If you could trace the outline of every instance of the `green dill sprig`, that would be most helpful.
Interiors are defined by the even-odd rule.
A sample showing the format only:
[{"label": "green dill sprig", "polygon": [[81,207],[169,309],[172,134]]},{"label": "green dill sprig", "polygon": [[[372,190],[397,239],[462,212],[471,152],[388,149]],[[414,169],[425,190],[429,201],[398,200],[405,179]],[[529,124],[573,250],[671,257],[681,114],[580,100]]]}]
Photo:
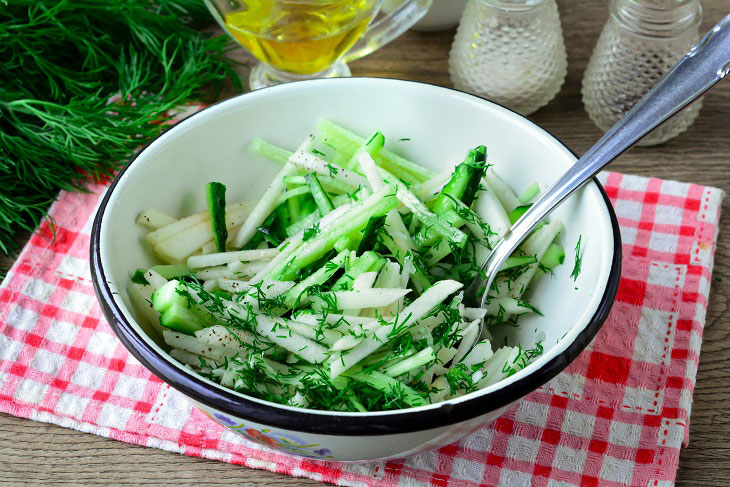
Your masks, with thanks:
[{"label": "green dill sprig", "polygon": [[575,282],[580,274],[582,266],[582,260],[583,256],[581,248],[582,234],[581,234],[574,249],[575,253],[575,257],[574,266],[570,276]]},{"label": "green dill sprig", "polygon": [[120,2],[116,0],[18,0],[0,3],[0,126],[0,245],[0,253],[11,253],[16,247],[15,235],[21,230],[31,231],[41,222],[47,208],[60,190],[83,190],[85,182],[102,180],[126,163],[139,147],[159,134],[166,127],[158,121],[169,110],[194,99],[207,98],[227,80],[240,92],[243,86],[226,54],[232,45],[226,37],[207,38],[196,29],[211,20],[203,3],[196,0],[140,0],[133,2]]},{"label": "green dill sprig", "polygon": [[317,222],[311,227],[307,228],[303,231],[302,240],[303,241],[307,241],[313,238],[320,233],[320,227],[319,222]]}]

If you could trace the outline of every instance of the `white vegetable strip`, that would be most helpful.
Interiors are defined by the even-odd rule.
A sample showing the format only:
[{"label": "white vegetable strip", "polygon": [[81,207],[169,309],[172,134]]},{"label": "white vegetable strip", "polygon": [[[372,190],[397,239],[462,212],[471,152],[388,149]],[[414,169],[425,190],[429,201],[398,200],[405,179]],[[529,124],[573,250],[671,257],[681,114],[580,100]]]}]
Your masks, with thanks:
[{"label": "white vegetable strip", "polygon": [[[540,261],[551,244],[563,229],[562,223],[556,219],[532,233],[535,238],[529,238],[521,247],[527,255],[534,255],[539,263]],[[511,297],[519,299],[531,281],[539,267],[538,263],[528,265],[526,270],[515,279],[508,294]]]},{"label": "white vegetable strip", "polygon": [[449,348],[444,347],[439,350],[436,355],[438,360],[437,359],[437,363],[432,366],[435,374],[438,375],[446,374],[448,372],[448,368],[444,366],[449,363],[453,359],[457,353],[457,348],[447,347]]},{"label": "white vegetable strip", "polygon": [[425,364],[434,360],[436,357],[432,348],[431,347],[427,347],[416,354],[411,356],[388,367],[383,372],[384,374],[393,377],[397,377]]},{"label": "white vegetable strip", "polygon": [[297,407],[306,408],[310,403],[308,399],[300,391],[296,391],[294,395],[288,400],[288,405]]},{"label": "white vegetable strip", "polygon": [[278,197],[274,205],[275,208],[290,199],[294,197],[310,193],[310,189],[306,186],[301,186],[296,188],[286,190]]},{"label": "white vegetable strip", "polygon": [[[390,235],[396,245],[403,254],[414,251],[416,247],[398,211],[395,209],[388,212],[385,223],[386,230]],[[381,171],[387,174],[387,171],[378,168],[369,153],[363,152],[358,157],[358,161],[362,170],[367,177],[368,181],[374,192],[380,190],[384,187],[386,183],[381,175]],[[396,179],[390,174],[391,181]]]},{"label": "white vegetable strip", "polygon": [[477,388],[483,388],[495,383],[509,376],[509,369],[519,369],[516,360],[520,352],[519,348],[503,347],[496,351],[492,357],[487,362],[484,369],[484,377],[478,383]]},{"label": "white vegetable strip", "polygon": [[[203,343],[226,350],[230,350],[234,354],[238,352],[248,353],[249,350],[240,342],[249,343],[255,343],[256,339],[252,333],[242,330],[237,330],[229,329],[221,325],[215,325],[195,332],[195,336]],[[232,336],[234,332],[237,336]]]},{"label": "white vegetable strip", "polygon": [[[379,326],[377,319],[368,317],[346,315],[334,313],[328,313],[323,322],[330,325],[339,325],[335,328],[327,328],[345,332],[349,327],[366,328]],[[322,315],[302,313],[295,317],[296,321],[314,326],[318,326],[322,320]]]},{"label": "white vegetable strip", "polygon": [[376,165],[369,153],[365,152],[358,155],[357,160],[373,191],[376,191],[385,186],[385,185]]},{"label": "white vegetable strip", "polygon": [[429,225],[433,222],[439,222],[443,228],[437,228],[434,224],[433,231],[448,235],[456,242],[464,242],[467,238],[466,234],[455,228],[450,224],[430,211],[424,204],[409,191],[401,185],[398,185],[396,193],[397,199],[414,213],[414,217],[422,221],[426,218],[430,220]]},{"label": "white vegetable strip", "polygon": [[237,276],[253,276],[267,265],[269,261],[259,260],[260,261],[244,262],[237,261],[227,264],[228,269],[232,272]]},{"label": "white vegetable strip", "polygon": [[201,254],[205,255],[210,254],[216,253],[217,251],[217,246],[214,241],[210,241],[206,243],[201,247]]},{"label": "white vegetable strip", "polygon": [[[265,192],[261,197],[249,216],[241,228],[233,241],[233,246],[237,248],[243,247],[256,233],[257,229],[276,206],[276,201],[286,188],[286,185],[283,180],[287,176],[293,175],[298,170],[291,162],[291,158],[276,176]],[[298,150],[307,150],[311,149],[313,142],[312,137],[308,137],[300,146]]]},{"label": "white vegetable strip", "polygon": [[218,279],[235,280],[242,277],[251,276],[262,269],[267,263],[267,261],[256,261],[248,263],[234,262],[227,265],[201,269],[196,272],[196,277],[200,279]]},{"label": "white vegetable strip", "polygon": [[156,209],[152,208],[144,211],[137,217],[136,223],[156,231],[158,229],[176,222],[176,219]]},{"label": "white vegetable strip", "polygon": [[196,337],[191,336],[181,333],[165,329],[163,332],[163,337],[166,343],[172,347],[209,358],[217,362],[223,362],[225,358],[233,355],[222,348],[212,346],[203,342]]},{"label": "white vegetable strip", "polygon": [[[375,308],[389,305],[396,301],[410,292],[410,289],[361,289],[363,290],[342,291],[338,291],[327,293],[333,296],[337,305],[338,309],[352,309]],[[323,301],[318,297],[309,297],[313,303],[320,303]]]},{"label": "white vegetable strip", "polygon": [[[372,288],[374,283],[377,276],[377,272],[366,272],[356,277],[353,283],[353,290],[359,290],[368,289]],[[342,314],[349,315],[360,315],[360,309],[345,309]]]},{"label": "white vegetable strip", "polygon": [[[247,302],[250,300],[253,304],[257,303],[258,293],[252,285],[245,281],[228,279],[218,279],[218,286],[220,289],[234,293],[249,293],[242,302]],[[286,282],[270,280],[266,280],[260,287],[263,297],[271,299],[283,294],[294,286],[293,282]]]},{"label": "white vegetable strip", "polygon": [[487,360],[493,355],[492,346],[489,340],[485,339],[478,342],[460,361],[468,367],[485,362]]},{"label": "white vegetable strip", "polygon": [[[406,287],[401,284],[400,273],[400,267],[398,263],[388,260],[383,267],[374,285],[375,288],[398,288],[405,289]],[[364,315],[374,317],[376,311],[383,317],[388,318],[397,314],[399,307],[399,303],[402,303],[403,298],[401,298],[389,306],[382,307],[376,310],[369,310],[365,311]]]},{"label": "white vegetable strip", "polygon": [[195,274],[197,278],[202,280],[217,279],[235,279],[240,276],[233,272],[226,266],[220,266],[218,267],[208,268],[197,271]]},{"label": "white vegetable strip", "polygon": [[396,262],[388,260],[381,269],[375,282],[373,287],[378,288],[405,288],[404,286],[400,286],[399,278],[400,272],[400,265]]},{"label": "white vegetable strip", "polygon": [[293,331],[307,338],[317,341],[321,341],[330,346],[334,345],[343,335],[339,332],[325,328],[320,330],[307,324],[301,323],[294,321],[289,321],[288,324]]},{"label": "white vegetable strip", "polygon": [[227,291],[233,293],[237,293],[247,291],[251,287],[247,281],[238,280],[232,279],[218,279],[218,287],[222,290]]},{"label": "white vegetable strip", "polygon": [[402,288],[406,288],[411,275],[416,272],[416,268],[413,262],[413,258],[411,255],[407,255],[404,260],[402,271],[399,277],[399,286]]},{"label": "white vegetable strip", "polygon": [[241,228],[233,241],[233,246],[237,248],[243,247],[256,233],[257,229],[276,206],[276,201],[283,192],[286,186],[282,179],[287,176],[292,175],[296,172],[296,167],[288,162],[281,170],[274,179],[266,191],[261,197],[249,216]]},{"label": "white vegetable strip", "polygon": [[210,279],[203,282],[203,289],[208,292],[211,292],[217,285],[217,279]]},{"label": "white vegetable strip", "polygon": [[495,193],[505,211],[508,213],[515,209],[520,203],[516,195],[512,191],[496,174],[494,170],[491,167],[486,170],[486,179],[489,185]]},{"label": "white vegetable strip", "polygon": [[135,308],[159,334],[163,329],[160,324],[160,315],[152,306],[151,301],[151,297],[155,289],[152,286],[139,284],[130,282],[128,289],[129,296]]},{"label": "white vegetable strip", "polygon": [[488,315],[495,316],[499,314],[507,315],[531,313],[535,311],[528,307],[520,305],[516,299],[505,297],[497,298],[490,299],[488,303],[486,303],[486,311]]},{"label": "white vegetable strip", "polygon": [[334,356],[330,365],[330,377],[336,377],[356,364],[361,360],[375,351],[396,335],[404,332],[408,329],[419,319],[447,297],[462,287],[461,283],[450,280],[444,280],[436,283],[415,300],[398,315],[392,323],[378,327],[374,333],[366,338],[348,353],[342,356]]},{"label": "white vegetable strip", "polygon": [[476,342],[478,338],[479,326],[480,319],[476,319],[469,324],[462,332],[462,339],[453,358],[453,363],[459,363],[461,360]]},{"label": "white vegetable strip", "polygon": [[298,167],[320,174],[334,177],[354,186],[365,186],[369,183],[366,178],[352,171],[338,167],[332,165],[312,154],[302,150],[297,150],[288,161]]},{"label": "white vegetable strip", "polygon": [[[173,348],[169,353],[173,358],[186,365],[197,368],[201,366],[200,356],[196,354],[184,350]],[[210,365],[217,366],[216,362],[209,359],[210,361]]]},{"label": "white vegetable strip", "polygon": [[146,241],[152,244],[158,241],[168,238],[194,226],[199,223],[209,221],[209,215],[208,211],[197,213],[176,221],[147,234],[145,238]]},{"label": "white vegetable strip", "polygon": [[432,403],[437,402],[443,401],[446,397],[450,390],[447,379],[443,376],[440,376],[433,380],[431,387],[432,391],[429,395]]},{"label": "white vegetable strip", "polygon": [[169,281],[163,277],[158,273],[151,269],[145,272],[144,276],[148,283],[149,283],[153,290],[157,290]]},{"label": "white vegetable strip", "polygon": [[[160,228],[146,235],[145,240],[150,243],[153,244],[179,234],[201,223],[207,222],[210,226],[210,217],[208,211],[203,211],[175,221],[175,222]],[[226,206],[226,214],[237,211],[241,208],[247,208],[249,209],[253,207],[253,203],[246,202],[242,202]],[[212,240],[212,231],[211,238]]]},{"label": "white vegetable strip", "polygon": [[328,354],[328,350],[321,345],[292,331],[287,324],[287,320],[279,318],[273,318],[263,315],[258,315],[255,324],[256,331],[274,343],[299,356],[311,363],[320,363],[326,361]]},{"label": "white vegetable strip", "polygon": [[478,308],[464,307],[461,311],[461,315],[466,319],[472,321],[470,320],[475,320],[482,319],[487,315],[487,309],[483,308]]},{"label": "white vegetable strip", "polygon": [[359,344],[361,340],[362,336],[360,335],[345,335],[339,339],[332,345],[331,350],[335,352],[339,352],[351,349]]},{"label": "white vegetable strip", "polygon": [[491,251],[486,247],[486,242],[493,244],[500,240],[511,226],[508,216],[497,197],[495,192],[486,180],[481,181],[487,190],[478,192],[473,205],[473,211],[484,223],[488,224],[489,231],[493,232],[493,235],[487,235],[483,228],[476,224],[468,221],[467,225],[470,230],[480,241],[475,250],[475,257],[477,262],[481,263],[485,261]]},{"label": "white vegetable strip", "polygon": [[[353,283],[353,290],[357,290],[368,289],[372,288],[378,274],[377,272],[372,271],[370,272],[366,272],[356,277]],[[342,314],[347,314],[346,312]]]},{"label": "white vegetable strip", "polygon": [[[172,263],[185,262],[191,254],[213,239],[212,227],[209,218],[207,215],[205,220],[167,238],[158,240],[154,244],[154,249],[157,255],[167,261]],[[250,210],[250,205],[236,205],[231,211],[226,210],[226,228],[230,231],[235,227],[242,224],[249,214]]]},{"label": "white vegetable strip", "polygon": [[251,261],[269,259],[273,258],[279,254],[279,250],[275,248],[270,249],[263,249],[236,251],[209,254],[189,257],[187,261],[187,266],[191,268],[200,268],[217,266],[239,261]]},{"label": "white vegetable strip", "polygon": [[451,178],[456,164],[450,164],[449,166],[428,180],[415,187],[413,190],[414,194],[419,197],[422,201],[427,202],[429,201],[438,195]]}]

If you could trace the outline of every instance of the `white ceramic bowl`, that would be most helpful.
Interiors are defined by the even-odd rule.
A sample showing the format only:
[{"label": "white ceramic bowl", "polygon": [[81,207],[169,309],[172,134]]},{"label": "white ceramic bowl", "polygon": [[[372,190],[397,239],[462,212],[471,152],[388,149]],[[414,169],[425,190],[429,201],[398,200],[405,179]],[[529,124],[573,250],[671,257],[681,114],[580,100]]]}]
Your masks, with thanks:
[{"label": "white ceramic bowl", "polygon": [[150,143],[118,176],[101,202],[92,231],[92,268],[95,287],[107,319],[130,352],[161,379],[176,388],[219,423],[251,439],[288,452],[313,458],[358,461],[398,457],[451,443],[502,414],[512,404],[562,371],[586,346],[604,322],[614,298],[620,274],[620,240],[616,218],[599,183],[591,182],[552,214],[566,224],[562,239],[570,261],[578,235],[583,235],[584,267],[576,283],[569,279],[572,263],[558,267],[554,279],[543,279],[531,300],[545,315],[524,317],[520,327],[507,329],[508,338],[529,348],[536,342],[535,328],[545,333],[544,354],[520,372],[485,389],[449,401],[411,409],[368,413],[348,413],[308,410],[274,404],[226,389],[188,370],[166,353],[166,347],[149,337],[146,324],[132,308],[126,289],[132,270],[154,263],[140,241],[145,231],[134,223],[139,212],[150,207],[178,216],[205,209],[203,183],[214,180],[227,184],[229,201],[255,200],[263,192],[279,168],[277,164],[249,154],[246,146],[254,136],[285,147],[295,148],[321,118],[329,118],[365,135],[378,127],[389,139],[388,148],[433,169],[462,159],[468,149],[483,143],[488,147],[488,159],[500,176],[519,192],[535,180],[544,188],[575,161],[575,156],[553,136],[518,114],[483,99],[446,88],[398,80],[359,78],[340,78],[293,83],[254,91],[214,105],[184,120]]}]

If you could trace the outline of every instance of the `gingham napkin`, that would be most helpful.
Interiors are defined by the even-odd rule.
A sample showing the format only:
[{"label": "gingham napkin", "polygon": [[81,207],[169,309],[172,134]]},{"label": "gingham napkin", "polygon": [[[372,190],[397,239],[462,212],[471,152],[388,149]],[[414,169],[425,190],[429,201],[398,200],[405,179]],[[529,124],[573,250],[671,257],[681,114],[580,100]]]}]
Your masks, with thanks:
[{"label": "gingham napkin", "polygon": [[398,461],[353,465],[325,463],[289,456],[245,440],[208,419],[131,357],[103,319],[90,282],[88,261],[91,220],[105,186],[93,186],[89,194],[62,193],[51,210],[56,236],[45,222],[31,239],[0,288],[0,411],[129,442],[343,485],[362,486],[593,485],[672,486],[681,448],[688,441],[688,426],[710,284],[722,191],[714,188],[607,172],[601,177],[617,211],[623,239],[623,274],[614,310],[590,347],[563,373],[533,393],[497,421],[453,445]]}]

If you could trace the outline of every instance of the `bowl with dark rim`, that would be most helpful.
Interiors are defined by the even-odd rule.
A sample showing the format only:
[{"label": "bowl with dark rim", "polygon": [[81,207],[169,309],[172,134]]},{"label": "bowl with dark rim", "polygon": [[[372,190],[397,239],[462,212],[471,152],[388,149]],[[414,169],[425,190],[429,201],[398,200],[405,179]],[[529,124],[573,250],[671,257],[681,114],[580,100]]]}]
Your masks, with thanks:
[{"label": "bowl with dark rim", "polygon": [[[621,262],[621,242],[616,216],[598,180],[588,183],[550,216],[562,220],[566,228],[560,238],[568,253],[567,262],[536,284],[529,299],[543,314],[521,317],[518,326],[495,331],[495,339],[532,348],[539,342],[544,352],[518,373],[486,388],[447,401],[414,408],[364,413],[304,409],[273,403],[228,389],[203,377],[170,356],[167,347],[151,325],[132,306],[127,288],[133,270],[157,263],[141,239],[147,232],[134,223],[139,213],[151,207],[177,217],[206,209],[203,185],[210,180],[226,183],[228,202],[257,200],[278,170],[277,164],[250,153],[247,148],[254,136],[293,150],[313,130],[318,120],[327,118],[363,135],[379,129],[388,137],[386,148],[434,170],[461,160],[468,149],[484,143],[488,149],[488,159],[499,176],[518,192],[535,181],[544,189],[577,160],[575,155],[555,137],[522,116],[485,99],[450,89],[416,82],[371,78],[341,78],[298,82],[254,91],[213,105],[179,123],[150,143],[119,173],[101,201],[92,230],[91,261],[94,286],[106,318],[127,349],[156,376],[180,392],[216,422],[252,440],[289,453],[322,460],[361,461],[401,457],[451,443],[502,415],[508,408],[564,370],[590,342],[607,318],[618,288]],[[572,280],[572,249],[580,237],[585,254],[580,275]]]}]

